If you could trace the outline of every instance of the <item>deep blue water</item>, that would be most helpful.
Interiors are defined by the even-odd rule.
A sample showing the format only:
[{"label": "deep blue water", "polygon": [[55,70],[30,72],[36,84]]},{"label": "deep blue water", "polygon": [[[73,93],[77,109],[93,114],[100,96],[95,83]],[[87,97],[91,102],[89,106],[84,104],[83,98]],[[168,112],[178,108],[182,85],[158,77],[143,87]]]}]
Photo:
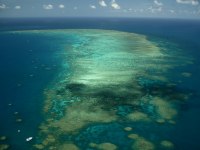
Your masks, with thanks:
[{"label": "deep blue water", "polygon": [[[7,34],[1,34],[0,38],[1,42],[0,47],[1,47],[0,56],[0,65],[1,71],[0,75],[1,81],[1,91],[0,98],[1,102],[0,109],[0,116],[1,120],[0,131],[1,135],[8,135],[8,139],[14,149],[20,149],[21,145],[26,145],[25,139],[30,136],[34,136],[36,134],[37,128],[41,120],[42,120],[41,109],[43,98],[43,91],[46,86],[53,77],[59,67],[59,60],[53,55],[53,51],[59,50],[53,46],[48,44],[48,39],[43,37],[26,35],[20,36],[15,36]],[[22,118],[22,122],[18,123],[15,120],[18,118]],[[14,112],[18,112],[18,115],[14,115]],[[16,132],[20,129],[20,133]]]},{"label": "deep blue water", "polygon": [[[0,20],[0,79],[1,83],[0,90],[0,136],[5,134],[8,138],[8,142],[11,146],[12,149],[19,149],[30,148],[31,144],[26,142],[25,139],[30,136],[36,136],[38,126],[42,120],[42,112],[41,108],[43,103],[43,89],[49,84],[61,67],[61,59],[55,55],[55,54],[63,49],[48,42],[51,40],[59,40],[59,38],[49,39],[43,36],[34,35],[36,36],[24,35],[22,36],[10,34],[4,34],[3,31],[15,30],[44,29],[109,29],[144,34],[150,37],[159,37],[178,44],[180,48],[184,50],[187,53],[188,57],[193,57],[195,63],[183,69],[192,73],[192,78],[185,78],[183,84],[178,85],[184,90],[193,91],[194,94],[191,99],[187,101],[172,134],[173,134],[173,142],[176,143],[176,149],[187,150],[189,149],[196,150],[200,149],[199,140],[200,142],[200,116],[199,118],[200,110],[200,78],[199,80],[200,72],[200,21],[194,20],[181,20],[159,19],[125,19],[115,18],[97,19],[93,18],[85,19],[79,19],[48,18],[44,19],[4,19]],[[22,122],[19,123],[15,122],[16,118],[22,118]],[[19,115],[14,115],[14,112],[19,112]],[[16,131],[18,130],[22,131],[19,133]]]}]

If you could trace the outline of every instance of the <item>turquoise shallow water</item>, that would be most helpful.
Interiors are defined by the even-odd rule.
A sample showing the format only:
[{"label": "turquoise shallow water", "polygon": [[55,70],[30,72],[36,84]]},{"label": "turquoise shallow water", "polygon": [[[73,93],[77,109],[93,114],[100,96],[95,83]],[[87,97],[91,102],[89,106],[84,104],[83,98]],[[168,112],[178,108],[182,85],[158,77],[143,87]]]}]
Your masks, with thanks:
[{"label": "turquoise shallow water", "polygon": [[[5,135],[8,140],[2,140],[1,143],[9,144],[11,149],[32,148],[34,144],[42,144],[45,148],[56,147],[59,149],[74,148],[74,144],[81,149],[99,149],[103,146],[98,144],[104,143],[111,143],[115,145],[120,149],[131,149],[134,145],[138,146],[142,141],[149,147],[153,147],[150,143],[154,144],[153,148],[160,149],[166,149],[160,144],[163,139],[174,143],[174,149],[183,149],[189,147],[193,147],[193,149],[198,149],[198,145],[195,141],[198,137],[198,117],[193,114],[198,114],[199,108],[198,101],[198,62],[192,52],[186,49],[192,48],[198,50],[198,46],[189,47],[171,41],[164,38],[147,36],[146,40],[143,35],[139,35],[134,38],[127,33],[114,31],[92,30],[86,30],[82,31],[76,30],[50,30],[48,31],[8,32],[1,33],[1,50],[5,48],[5,51],[1,51],[1,79],[2,79],[0,115],[3,121],[0,125],[0,135]],[[178,111],[178,115],[172,120],[167,118],[174,114],[170,106],[154,97],[166,97],[168,100],[179,99],[173,103],[173,107]],[[69,126],[74,123],[74,116],[81,120],[78,125],[86,124],[83,126]],[[67,122],[62,125],[57,123],[64,115]],[[30,136],[34,137],[32,141],[26,143],[26,138]],[[161,117],[156,108],[163,108],[165,112],[161,112]],[[124,127],[131,127],[132,131],[126,131]],[[142,46],[146,49],[142,49],[138,41],[143,41]],[[172,114],[166,118],[171,112],[166,113],[166,109],[172,111]],[[113,145],[102,145],[106,147],[115,148]],[[22,122],[16,122],[17,118],[22,118]],[[130,46],[137,50],[135,52],[130,50]],[[133,112],[141,112],[136,116]],[[135,101],[132,99],[140,99],[140,101]],[[192,137],[191,140],[184,137]],[[47,110],[44,113],[45,105]],[[51,128],[48,131],[45,127]],[[80,117],[85,115],[87,118]],[[64,147],[57,147],[60,145]]]}]

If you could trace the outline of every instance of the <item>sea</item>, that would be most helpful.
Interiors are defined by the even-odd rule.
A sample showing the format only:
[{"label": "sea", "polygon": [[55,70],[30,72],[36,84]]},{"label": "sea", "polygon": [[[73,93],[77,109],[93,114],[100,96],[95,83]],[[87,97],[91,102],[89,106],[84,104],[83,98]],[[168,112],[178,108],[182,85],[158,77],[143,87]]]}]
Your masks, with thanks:
[{"label": "sea", "polygon": [[[13,150],[38,149],[74,149],[93,150],[97,149],[108,150],[116,149],[123,150],[135,149],[146,150],[156,149],[195,150],[200,150],[200,58],[200,20],[183,19],[127,18],[1,18],[0,23],[0,150],[9,149]],[[74,118],[81,120],[75,123]]]}]

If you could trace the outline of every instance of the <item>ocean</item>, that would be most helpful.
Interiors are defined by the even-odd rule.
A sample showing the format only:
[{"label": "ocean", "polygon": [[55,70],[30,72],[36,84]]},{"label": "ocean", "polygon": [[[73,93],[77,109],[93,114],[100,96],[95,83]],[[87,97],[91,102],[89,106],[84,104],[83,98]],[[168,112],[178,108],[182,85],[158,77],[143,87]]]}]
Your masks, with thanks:
[{"label": "ocean", "polygon": [[196,150],[200,149],[199,139],[200,115],[200,87],[200,59],[200,20],[165,19],[109,18],[29,18],[18,19],[0,19],[0,77],[1,81],[0,92],[0,149],[11,149],[15,150],[28,149],[81,149],[85,150],[102,149],[118,149],[122,150],[137,149],[146,150],[157,149]]}]

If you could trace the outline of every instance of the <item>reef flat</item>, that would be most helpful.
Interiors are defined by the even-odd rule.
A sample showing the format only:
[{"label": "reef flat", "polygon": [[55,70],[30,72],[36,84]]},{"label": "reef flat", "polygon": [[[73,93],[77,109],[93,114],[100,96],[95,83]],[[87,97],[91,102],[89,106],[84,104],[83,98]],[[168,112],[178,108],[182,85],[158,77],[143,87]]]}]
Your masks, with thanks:
[{"label": "reef flat", "polygon": [[[45,100],[43,110],[45,118],[44,122],[40,125],[37,139],[33,147],[37,149],[71,149],[69,150],[88,149],[110,150],[119,149],[140,149],[144,150],[161,149],[174,149],[174,144],[170,140],[170,136],[168,132],[176,123],[178,117],[181,104],[187,100],[191,93],[186,93],[177,87],[178,81],[173,80],[173,75],[171,71],[177,67],[187,65],[192,63],[192,59],[185,56],[177,46],[162,39],[151,40],[145,35],[108,30],[42,30],[38,31],[25,31],[13,32],[16,34],[41,34],[48,37],[59,37],[63,49],[63,53],[59,54],[63,61],[62,68],[55,79],[44,91]],[[187,73],[180,72],[180,76],[186,75],[189,77]],[[65,45],[65,40],[71,41],[69,43]]]}]

